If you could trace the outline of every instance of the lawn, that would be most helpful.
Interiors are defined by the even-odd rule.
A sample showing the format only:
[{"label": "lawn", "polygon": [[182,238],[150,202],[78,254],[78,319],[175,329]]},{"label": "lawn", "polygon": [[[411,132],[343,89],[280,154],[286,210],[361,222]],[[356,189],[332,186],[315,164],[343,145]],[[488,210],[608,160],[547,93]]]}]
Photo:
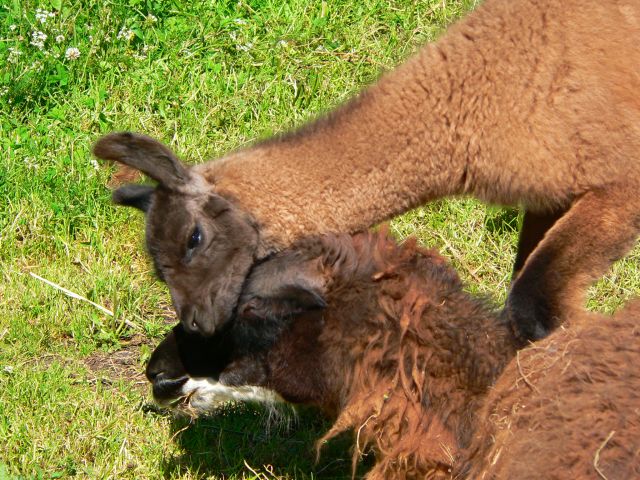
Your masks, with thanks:
[{"label": "lawn", "polygon": [[[350,437],[329,443],[316,465],[313,444],[328,425],[311,410],[267,412],[257,407],[230,406],[210,418],[193,421],[174,417],[152,405],[142,371],[153,347],[176,320],[165,287],[154,277],[143,247],[143,219],[137,211],[111,206],[109,184],[114,167],[97,163],[90,155],[91,144],[102,134],[116,130],[134,130],[158,137],[194,164],[305,121],[343,101],[442,32],[446,26],[474,6],[474,0],[343,0],[310,2],[306,0],[194,1],[127,0],[35,1],[7,0],[0,7],[0,478],[228,478],[271,479],[350,478]],[[437,247],[454,263],[471,290],[500,303],[505,299],[520,217],[516,210],[488,207],[467,198],[434,203],[393,220],[392,229],[400,238],[414,234],[426,245]],[[639,248],[590,291],[589,307],[611,312],[640,289]],[[71,298],[43,278],[82,297]]]}]

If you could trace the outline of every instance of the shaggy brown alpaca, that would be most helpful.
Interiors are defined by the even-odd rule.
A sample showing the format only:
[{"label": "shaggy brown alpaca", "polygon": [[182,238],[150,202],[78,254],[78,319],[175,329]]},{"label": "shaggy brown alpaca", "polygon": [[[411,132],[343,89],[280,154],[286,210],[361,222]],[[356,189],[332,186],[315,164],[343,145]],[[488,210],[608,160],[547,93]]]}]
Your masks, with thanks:
[{"label": "shaggy brown alpaca", "polygon": [[435,252],[418,249],[413,242],[400,246],[380,233],[352,237],[326,237],[305,241],[255,267],[241,299],[238,317],[208,338],[188,333],[179,324],[153,352],[147,371],[156,399],[195,412],[208,412],[225,400],[277,400],[316,405],[337,419],[318,445],[346,429],[355,432],[354,467],[360,453],[370,447],[376,452],[376,462],[367,479],[437,478],[552,479],[596,477],[596,467],[613,479],[636,478],[640,449],[640,374],[636,369],[640,356],[640,301],[614,317],[595,322],[575,318],[575,324],[516,354],[516,345],[507,324],[478,300],[463,292],[457,275]]},{"label": "shaggy brown alpaca", "polygon": [[315,405],[337,419],[320,443],[347,429],[357,431],[354,463],[361,451],[373,447],[379,459],[368,478],[448,478],[461,449],[469,445],[479,402],[517,349],[508,325],[483,303],[464,292],[456,272],[436,253],[418,248],[413,241],[400,246],[382,234],[363,234],[355,236],[327,236],[304,241],[255,267],[242,296],[237,318],[209,338],[187,333],[179,325],[154,352],[147,370],[157,400],[171,402],[183,396],[188,410],[205,411],[227,399],[273,399],[279,397],[291,402]]},{"label": "shaggy brown alpaca", "polygon": [[568,329],[560,329],[547,338],[521,351],[516,359],[510,363],[491,390],[479,415],[482,420],[467,461],[468,477],[474,479],[555,480],[597,478],[610,480],[640,478],[640,308],[640,300],[634,300],[623,310],[612,317],[603,317],[596,321],[591,318],[576,319]]},{"label": "shaggy brown alpaca", "polygon": [[632,247],[640,228],[640,77],[637,73],[640,62],[640,3],[629,0],[534,0],[488,0],[442,36],[345,105],[291,133],[263,141],[213,162],[186,168],[168,148],[147,137],[125,133],[104,136],[94,147],[95,156],[128,164],[161,182],[156,191],[147,186],[116,192],[116,202],[147,209],[149,250],[172,292],[176,308],[185,328],[207,334],[230,319],[251,264],[309,234],[332,231],[356,232],[431,200],[450,195],[471,195],[491,203],[523,205],[526,212],[508,305],[515,329],[523,339],[541,338],[583,306],[586,287]]}]

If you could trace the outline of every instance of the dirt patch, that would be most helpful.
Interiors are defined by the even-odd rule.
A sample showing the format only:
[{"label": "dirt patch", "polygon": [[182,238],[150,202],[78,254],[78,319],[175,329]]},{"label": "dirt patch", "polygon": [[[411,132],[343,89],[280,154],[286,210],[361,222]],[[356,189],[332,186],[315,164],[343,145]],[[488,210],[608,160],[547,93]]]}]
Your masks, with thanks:
[{"label": "dirt patch", "polygon": [[84,359],[84,363],[95,376],[94,380],[108,385],[121,380],[127,381],[131,383],[138,389],[145,392],[148,390],[148,384],[144,372],[144,365],[142,365],[140,359],[142,346],[147,345],[151,346],[152,342],[146,337],[142,335],[135,335],[119,350],[111,353],[97,352]]}]

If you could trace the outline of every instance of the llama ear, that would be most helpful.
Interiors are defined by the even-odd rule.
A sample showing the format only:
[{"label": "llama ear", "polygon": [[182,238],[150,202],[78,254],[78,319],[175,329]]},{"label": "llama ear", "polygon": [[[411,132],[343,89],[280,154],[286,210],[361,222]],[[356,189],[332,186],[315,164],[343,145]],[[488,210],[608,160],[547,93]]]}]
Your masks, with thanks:
[{"label": "llama ear", "polygon": [[97,141],[93,148],[93,154],[100,159],[120,162],[139,170],[169,189],[178,190],[189,181],[189,171],[180,161],[170,149],[158,141],[148,136],[127,132],[105,135]]},{"label": "llama ear", "polygon": [[150,186],[130,184],[121,187],[112,192],[112,201],[119,205],[134,207],[146,213],[151,203],[152,195],[156,188]]},{"label": "llama ear", "polygon": [[307,311],[325,308],[327,303],[324,297],[324,278],[318,267],[318,261],[299,263],[294,255],[284,255],[265,262],[257,266],[251,274],[240,299],[238,310],[238,315],[263,318],[283,317],[298,314]]}]

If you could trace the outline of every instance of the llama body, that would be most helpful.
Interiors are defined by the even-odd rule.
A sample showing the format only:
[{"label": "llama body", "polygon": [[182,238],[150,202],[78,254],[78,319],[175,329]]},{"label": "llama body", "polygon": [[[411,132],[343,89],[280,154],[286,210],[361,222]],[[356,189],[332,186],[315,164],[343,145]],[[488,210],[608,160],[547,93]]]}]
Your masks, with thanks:
[{"label": "llama body", "polygon": [[559,330],[547,338],[521,351],[517,360],[511,361],[490,391],[478,416],[482,419],[465,460],[468,478],[480,480],[501,479],[533,480],[537,479],[596,478],[623,479],[640,478],[640,373],[637,367],[640,356],[640,300],[636,299],[613,317],[573,319],[569,328]]},{"label": "llama body", "polygon": [[[345,105],[295,131],[187,170],[169,150],[143,137],[116,133],[100,140],[94,149],[97,156],[130,164],[160,181],[164,191],[183,199],[188,220],[177,238],[188,238],[197,217],[217,215],[206,206],[211,194],[227,200],[244,224],[242,232],[228,232],[229,239],[243,236],[242,249],[229,254],[233,241],[214,253],[215,275],[177,268],[184,257],[184,243],[155,226],[166,222],[168,203],[150,192],[137,191],[138,200],[119,195],[121,203],[146,206],[156,264],[169,266],[164,273],[185,327],[208,335],[230,318],[251,264],[307,235],[331,231],[356,232],[430,200],[451,195],[471,195],[491,203],[522,205],[526,212],[508,305],[514,329],[523,340],[541,338],[582,307],[585,288],[633,245],[640,227],[640,84],[640,49],[640,3],[624,0],[603,3],[597,0],[564,2],[520,0],[488,0],[435,41]],[[212,231],[223,228],[211,220]]]},{"label": "llama body", "polygon": [[[230,399],[274,401],[279,399],[318,406],[337,420],[318,444],[347,429],[356,433],[354,459],[369,446],[375,450],[377,463],[368,474],[368,479],[407,478],[573,478],[570,474],[588,472],[602,435],[616,429],[620,441],[603,450],[599,467],[614,474],[639,471],[640,413],[638,409],[640,377],[634,368],[640,358],[637,324],[640,310],[631,308],[594,326],[586,319],[575,319],[575,326],[557,332],[515,356],[518,345],[505,320],[462,290],[458,276],[437,254],[406,245],[400,247],[380,234],[325,238],[302,243],[254,268],[241,300],[237,318],[208,339],[185,332],[180,324],[153,353],[147,371],[157,399],[172,403],[180,400],[187,410],[203,413]],[[547,359],[553,370],[525,381],[521,373],[539,369],[541,351],[556,352]],[[565,464],[553,449],[570,452],[574,461]],[[569,408],[560,415],[553,411],[554,403]],[[609,373],[614,391],[606,392]],[[531,455],[527,448],[540,450],[541,455]],[[599,356],[590,360],[590,351]],[[622,475],[609,478],[634,478]]]},{"label": "llama body", "polygon": [[478,300],[465,293],[456,272],[436,253],[416,248],[411,242],[401,247],[381,234],[363,234],[354,236],[328,236],[306,241],[255,267],[241,299],[237,318],[210,338],[202,339],[178,326],[155,351],[146,372],[153,383],[155,398],[170,403],[184,397],[187,411],[206,412],[227,399],[260,399],[268,402],[278,398],[291,402],[317,406],[337,421],[322,441],[350,428],[358,432],[358,449],[374,448],[380,456],[369,478],[418,478],[427,474],[448,479],[462,448],[469,446],[475,427],[475,413],[483,396],[513,355],[517,345],[506,322]]}]

